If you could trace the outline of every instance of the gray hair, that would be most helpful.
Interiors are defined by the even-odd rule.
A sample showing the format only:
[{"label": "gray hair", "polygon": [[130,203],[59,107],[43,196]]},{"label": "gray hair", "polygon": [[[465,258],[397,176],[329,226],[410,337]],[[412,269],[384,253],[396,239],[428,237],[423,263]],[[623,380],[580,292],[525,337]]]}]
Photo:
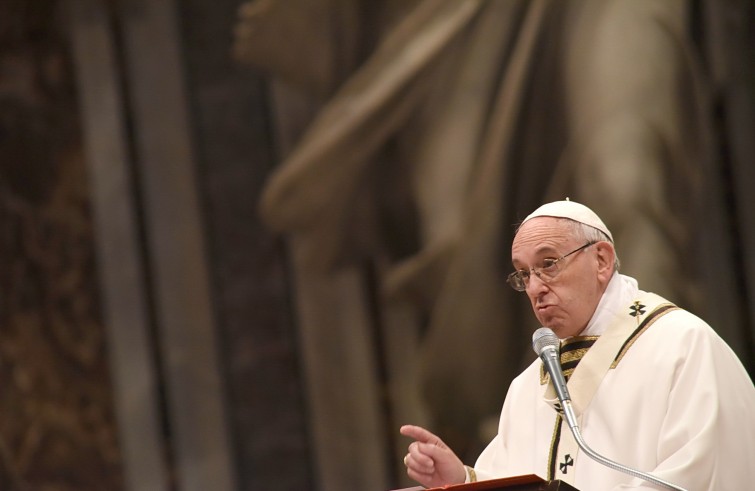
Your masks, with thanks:
[{"label": "gray hair", "polygon": [[[605,233],[589,225],[569,219],[559,218],[559,220],[568,224],[571,234],[576,238],[584,242],[590,242],[592,243],[602,241],[612,242]],[[614,263],[614,271],[618,272],[620,267],[620,261],[614,247],[614,252],[615,256]]]}]

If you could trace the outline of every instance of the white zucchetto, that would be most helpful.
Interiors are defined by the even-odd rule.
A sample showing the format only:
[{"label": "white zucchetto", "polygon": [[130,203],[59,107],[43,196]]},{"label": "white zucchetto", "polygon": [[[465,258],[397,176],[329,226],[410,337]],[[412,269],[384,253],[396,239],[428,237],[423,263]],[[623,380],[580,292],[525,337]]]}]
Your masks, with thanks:
[{"label": "white zucchetto", "polygon": [[533,218],[540,217],[546,217],[567,218],[585,224],[601,231],[613,242],[612,234],[596,213],[586,206],[576,202],[567,200],[552,202],[542,205],[524,219],[522,224]]}]

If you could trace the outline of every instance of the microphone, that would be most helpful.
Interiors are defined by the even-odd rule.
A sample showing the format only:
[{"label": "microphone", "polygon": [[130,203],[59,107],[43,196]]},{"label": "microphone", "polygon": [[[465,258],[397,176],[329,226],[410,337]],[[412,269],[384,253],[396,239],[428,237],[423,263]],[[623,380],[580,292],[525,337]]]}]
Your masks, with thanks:
[{"label": "microphone", "polygon": [[588,446],[582,437],[566,383],[560,364],[560,340],[550,328],[542,327],[533,332],[532,342],[533,348],[542,361],[545,369],[549,374],[562,408],[564,417],[579,447],[594,460],[610,468],[676,491],[688,491],[685,489],[677,486],[645,472],[639,471],[615,462],[596,453]]}]

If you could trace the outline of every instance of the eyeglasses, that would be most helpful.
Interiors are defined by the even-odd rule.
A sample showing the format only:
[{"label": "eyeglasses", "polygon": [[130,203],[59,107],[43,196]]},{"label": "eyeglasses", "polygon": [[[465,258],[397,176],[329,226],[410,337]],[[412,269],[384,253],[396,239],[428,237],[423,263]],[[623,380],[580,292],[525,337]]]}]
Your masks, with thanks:
[{"label": "eyeglasses", "polygon": [[525,291],[529,281],[531,273],[537,275],[542,281],[547,282],[552,280],[558,275],[561,270],[559,263],[564,259],[596,243],[597,242],[588,242],[582,246],[556,259],[544,259],[541,267],[535,267],[525,270],[518,270],[510,274],[507,279],[508,284],[517,291]]}]

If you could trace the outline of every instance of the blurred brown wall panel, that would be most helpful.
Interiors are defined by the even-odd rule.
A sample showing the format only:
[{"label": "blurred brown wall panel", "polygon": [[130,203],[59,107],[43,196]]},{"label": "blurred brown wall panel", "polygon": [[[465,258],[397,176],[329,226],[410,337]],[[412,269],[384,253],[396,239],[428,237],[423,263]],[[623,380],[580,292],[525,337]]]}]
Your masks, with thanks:
[{"label": "blurred brown wall panel", "polygon": [[305,390],[300,366],[295,317],[293,313],[288,261],[284,242],[261,223],[257,209],[261,188],[276,162],[269,110],[269,89],[262,75],[232,59],[231,46],[238,8],[243,2],[236,0],[218,0],[209,4],[201,0],[188,0],[179,4],[188,91],[191,105],[199,191],[205,221],[214,300],[228,401],[228,412],[241,490],[271,489],[292,491],[315,489],[306,416]]},{"label": "blurred brown wall panel", "polygon": [[0,446],[0,488],[46,490],[122,490],[122,476],[96,270],[95,249],[88,181],[81,141],[81,132],[70,56],[56,1],[29,2],[12,0],[0,3],[0,231]]}]

